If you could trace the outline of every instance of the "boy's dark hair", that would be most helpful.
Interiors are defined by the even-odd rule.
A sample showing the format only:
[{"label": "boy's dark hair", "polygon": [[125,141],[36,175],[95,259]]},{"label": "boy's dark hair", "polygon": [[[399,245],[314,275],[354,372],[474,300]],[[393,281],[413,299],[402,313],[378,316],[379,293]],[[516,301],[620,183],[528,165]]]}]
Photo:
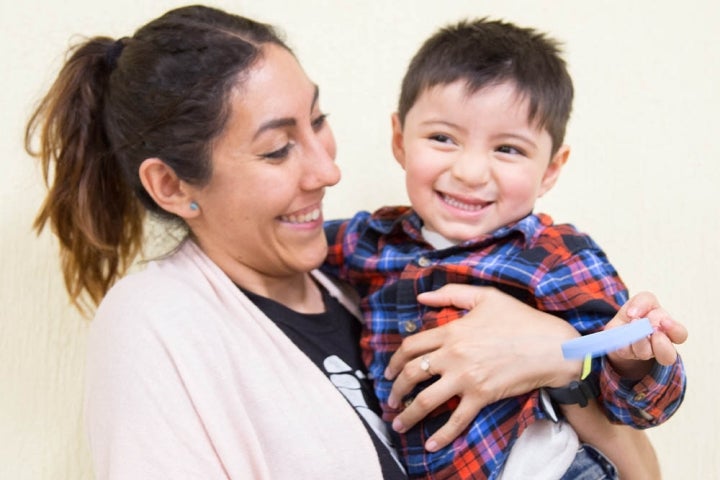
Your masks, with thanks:
[{"label": "boy's dark hair", "polygon": [[515,83],[518,93],[529,100],[529,121],[548,131],[552,139],[552,152],[555,153],[563,141],[572,106],[573,92],[572,80],[562,58],[558,42],[535,30],[528,28],[522,28],[507,22],[484,18],[472,21],[465,20],[441,29],[426,41],[412,59],[402,83],[398,112],[401,123],[422,92],[436,85],[445,85],[460,80],[466,81],[469,94],[488,86],[508,82]]}]

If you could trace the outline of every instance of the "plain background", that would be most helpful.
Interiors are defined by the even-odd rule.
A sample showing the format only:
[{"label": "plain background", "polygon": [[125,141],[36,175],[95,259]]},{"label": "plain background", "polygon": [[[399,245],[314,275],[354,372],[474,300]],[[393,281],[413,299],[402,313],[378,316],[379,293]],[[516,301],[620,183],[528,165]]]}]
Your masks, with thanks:
[{"label": "plain background", "polygon": [[[670,421],[651,432],[666,478],[720,478],[718,391],[716,277],[718,272],[720,147],[717,113],[720,109],[719,8],[715,0],[661,1],[494,0],[292,1],[216,1],[213,5],[279,25],[310,76],[321,86],[321,107],[327,111],[339,145],[338,161],[345,179],[326,196],[326,218],[346,216],[357,210],[406,202],[402,172],[390,155],[390,118],[407,61],[423,39],[443,24],[466,17],[490,16],[545,30],[563,42],[576,89],[576,100],[567,139],[573,148],[571,158],[556,188],[544,198],[538,209],[589,232],[604,247],[633,293],[645,289],[657,293],[664,306],[689,327],[690,339],[680,347],[690,378],[685,404]],[[86,479],[92,476],[81,415],[85,336],[89,322],[68,306],[60,274],[56,242],[47,232],[37,238],[30,225],[44,193],[38,166],[22,149],[23,126],[34,105],[56,74],[67,47],[83,34],[129,35],[141,24],[182,3],[165,0],[64,1],[0,0],[0,50],[2,91],[0,95],[0,313],[0,479]]]}]

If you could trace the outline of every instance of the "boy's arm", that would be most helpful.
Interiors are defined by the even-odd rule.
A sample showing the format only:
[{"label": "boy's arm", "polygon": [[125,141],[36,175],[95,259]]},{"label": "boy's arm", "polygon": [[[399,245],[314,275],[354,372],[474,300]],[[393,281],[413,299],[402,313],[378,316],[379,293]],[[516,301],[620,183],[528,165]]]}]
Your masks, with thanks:
[{"label": "boy's arm", "polygon": [[322,271],[337,278],[342,278],[344,262],[343,245],[346,231],[350,220],[332,220],[324,222],[324,229],[328,245],[328,254],[325,261],[321,267]]},{"label": "boy's arm", "polygon": [[[606,328],[612,328],[642,317],[648,317],[656,330],[651,336],[627,347],[611,353],[604,358],[604,366],[601,384],[602,392],[616,392],[611,396],[605,395],[605,403],[610,412],[623,423],[632,423],[643,427],[656,425],[662,423],[676,411],[683,399],[686,385],[686,381],[683,363],[673,344],[683,343],[687,337],[687,331],[683,325],[673,319],[659,304],[655,297],[648,293],[640,293],[625,304]],[[626,403],[632,406],[628,411],[625,407]]]},{"label": "boy's arm", "polygon": [[[626,314],[627,309],[619,308],[627,297],[627,292],[617,273],[600,249],[582,249],[548,271],[535,289],[539,309],[564,317],[583,335],[611,326]],[[600,372],[600,400],[609,417],[614,421],[643,428],[660,424],[669,418],[679,406],[684,395],[685,383],[684,370],[679,356],[671,365],[663,366],[653,360],[629,363],[624,359],[621,371],[615,371],[607,356],[600,361],[593,362],[594,369]],[[648,307],[641,315],[649,312],[651,302],[634,300],[627,305],[644,305]],[[637,370],[638,365],[645,370]],[[631,377],[624,377],[631,372]]]},{"label": "boy's arm", "polygon": [[324,273],[347,282],[355,288],[361,297],[367,294],[368,283],[371,279],[367,274],[367,263],[374,253],[373,245],[365,238],[369,228],[368,226],[372,218],[370,212],[362,211],[354,215],[351,219],[326,221],[324,225],[325,234],[328,244],[328,253],[325,261],[320,268]]},{"label": "boy's arm", "polygon": [[626,379],[640,379],[649,372],[655,360],[660,364],[668,366],[674,364],[678,355],[674,345],[684,343],[687,338],[687,329],[680,323],[674,320],[669,313],[662,308],[654,295],[645,292],[637,295],[623,306],[617,315],[605,326],[606,330],[629,323],[641,318],[648,318],[654,329],[654,333],[646,338],[608,354],[608,359],[616,372]]}]

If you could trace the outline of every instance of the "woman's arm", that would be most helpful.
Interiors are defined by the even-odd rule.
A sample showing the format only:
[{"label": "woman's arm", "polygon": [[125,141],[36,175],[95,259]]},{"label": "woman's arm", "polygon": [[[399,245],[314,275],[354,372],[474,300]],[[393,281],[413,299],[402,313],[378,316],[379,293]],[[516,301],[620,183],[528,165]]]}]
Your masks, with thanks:
[{"label": "woman's arm", "polygon": [[567,340],[579,336],[578,332],[564,320],[534,309],[492,287],[477,287],[465,285],[448,285],[438,290],[420,295],[417,299],[422,303],[433,306],[453,305],[469,311],[465,316],[443,327],[422,332],[406,338],[386,369],[386,377],[395,381],[390,398],[391,406],[397,406],[401,398],[412,390],[414,385],[428,378],[428,372],[421,367],[424,358],[433,374],[441,375],[440,379],[419,394],[413,401],[394,421],[393,428],[399,431],[407,430],[444,401],[455,395],[460,396],[461,401],[449,421],[428,440],[427,445],[433,450],[448,444],[461,433],[483,407],[498,400],[522,394],[543,386],[564,386],[580,376],[581,361],[566,361],[562,356],[560,345]]}]

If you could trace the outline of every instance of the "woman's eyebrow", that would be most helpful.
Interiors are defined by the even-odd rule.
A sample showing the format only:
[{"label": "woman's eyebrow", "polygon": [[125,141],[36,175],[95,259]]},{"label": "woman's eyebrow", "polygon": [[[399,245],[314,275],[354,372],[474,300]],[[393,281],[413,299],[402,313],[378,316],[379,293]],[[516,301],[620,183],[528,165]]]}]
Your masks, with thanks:
[{"label": "woman's eyebrow", "polygon": [[262,124],[253,136],[252,140],[256,140],[263,132],[274,129],[295,126],[297,123],[296,119],[291,117],[284,117],[282,118],[272,119]]},{"label": "woman's eyebrow", "polygon": [[[297,125],[297,119],[290,117],[283,117],[281,118],[271,119],[261,125],[253,136],[253,140],[257,139],[264,131],[280,128],[291,127]],[[311,104],[311,112],[315,107],[319,98],[319,89],[317,85],[315,85],[313,97]]]}]

